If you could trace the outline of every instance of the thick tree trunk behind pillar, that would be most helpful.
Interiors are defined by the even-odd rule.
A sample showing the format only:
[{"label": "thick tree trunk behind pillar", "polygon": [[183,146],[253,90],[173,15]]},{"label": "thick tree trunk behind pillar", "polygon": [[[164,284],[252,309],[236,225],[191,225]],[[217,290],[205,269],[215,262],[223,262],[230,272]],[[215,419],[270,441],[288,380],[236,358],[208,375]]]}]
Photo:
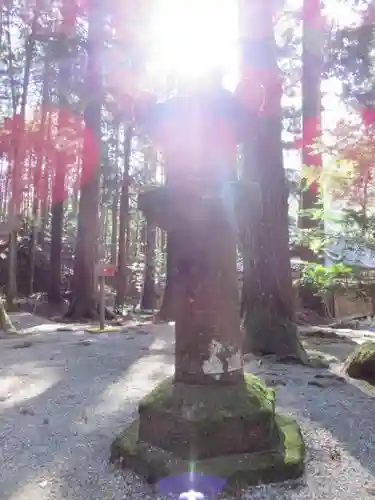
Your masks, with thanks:
[{"label": "thick tree trunk behind pillar", "polygon": [[254,25],[263,27],[258,38],[243,38],[243,62],[246,72],[265,87],[265,100],[262,111],[248,116],[247,128],[253,132],[247,134],[244,151],[245,156],[244,175],[245,179],[259,183],[262,199],[262,214],[259,220],[250,220],[243,243],[244,259],[244,278],[242,300],[243,321],[246,332],[245,350],[259,354],[270,354],[307,359],[299,340],[294,322],[293,297],[288,235],[288,193],[283,165],[281,135],[281,92],[280,77],[277,62],[277,49],[274,37],[273,16],[268,3],[258,1],[253,18]]}]

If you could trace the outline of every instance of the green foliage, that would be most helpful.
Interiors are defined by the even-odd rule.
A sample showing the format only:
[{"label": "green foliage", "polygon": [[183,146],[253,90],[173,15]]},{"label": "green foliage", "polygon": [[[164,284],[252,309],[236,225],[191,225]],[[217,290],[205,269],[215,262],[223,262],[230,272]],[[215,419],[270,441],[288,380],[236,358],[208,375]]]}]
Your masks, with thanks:
[{"label": "green foliage", "polygon": [[[311,209],[303,211],[301,215],[322,223],[310,229],[300,230],[298,233],[299,243],[310,248],[322,259],[327,256],[334,261],[332,265],[326,266],[321,263],[308,263],[304,265],[300,280],[302,285],[309,285],[315,288],[318,294],[323,295],[330,291],[334,291],[339,289],[344,290],[350,287],[356,290],[357,296],[371,297],[374,293],[375,285],[373,273],[359,266],[345,262],[345,249],[360,253],[364,251],[375,250],[375,216],[373,203],[369,203],[371,189],[367,189],[357,199],[357,203],[353,203],[346,208],[341,209],[339,214],[329,214],[324,207],[322,198],[324,191],[332,193],[340,190],[340,184],[347,186],[348,182],[347,172],[350,171],[350,166],[340,171],[340,166],[343,162],[337,160],[339,165],[334,173],[334,183],[328,182],[324,184],[323,176],[313,178],[313,182],[318,180],[321,187],[321,192],[316,205]],[[331,251],[335,244],[342,241],[346,244],[340,255]],[[330,179],[330,171],[325,173],[325,179]],[[307,168],[307,183],[312,180],[308,176],[310,172]],[[363,203],[358,202],[359,198]]]},{"label": "green foliage", "polygon": [[317,263],[308,263],[303,267],[300,282],[301,286],[309,286],[317,290],[317,294],[324,296],[327,292],[339,289],[344,289],[348,281],[352,276],[352,268],[342,263],[334,264],[328,267]]}]

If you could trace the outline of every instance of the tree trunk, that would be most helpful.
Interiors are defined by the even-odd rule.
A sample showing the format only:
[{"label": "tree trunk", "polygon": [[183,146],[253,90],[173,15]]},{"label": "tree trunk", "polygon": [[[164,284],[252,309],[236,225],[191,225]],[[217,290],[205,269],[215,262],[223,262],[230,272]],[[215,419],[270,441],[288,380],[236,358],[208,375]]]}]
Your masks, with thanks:
[{"label": "tree trunk", "polygon": [[[22,159],[23,147],[24,124],[26,109],[28,92],[34,45],[33,35],[35,32],[36,24],[40,13],[36,11],[33,19],[30,37],[26,40],[25,55],[25,65],[22,89],[20,111],[19,116],[16,115],[17,109],[17,105],[15,95],[12,46],[11,45],[9,14],[8,15],[8,27],[7,31],[9,54],[9,70],[10,74],[14,120],[12,144],[13,148],[12,193],[12,198],[10,202],[9,216],[11,220],[18,213],[20,206],[21,196],[19,185],[21,174],[20,168]],[[14,309],[14,301],[17,295],[17,231],[13,230],[10,234],[9,247],[9,266],[7,296],[7,302],[8,310]]]},{"label": "tree trunk", "polygon": [[124,170],[121,190],[120,201],[119,228],[119,239],[118,264],[116,294],[115,306],[117,310],[121,309],[124,304],[126,296],[128,275],[127,270],[127,259],[129,242],[127,236],[129,209],[129,166],[133,134],[133,127],[129,126],[126,130],[124,144]]},{"label": "tree trunk", "polygon": [[281,133],[281,86],[277,60],[277,48],[274,36],[273,13],[269,3],[260,1],[246,4],[246,8],[250,6],[252,23],[260,31],[253,33],[250,25],[247,32],[242,31],[242,70],[244,79],[250,77],[253,81],[263,85],[265,97],[262,107],[257,114],[249,112],[247,127],[252,129],[252,134],[248,133],[244,145],[244,178],[259,184],[262,199],[260,211],[250,216],[250,223],[244,232],[243,250],[244,260],[244,276],[241,307],[243,316],[243,322],[246,333],[245,350],[257,354],[266,355],[273,354],[283,357],[292,357],[308,361],[298,337],[294,321],[293,296],[288,235],[288,191],[283,167]]},{"label": "tree trunk", "polygon": [[[168,322],[175,321],[175,290],[177,274],[177,265],[175,252],[176,246],[175,236],[172,232],[168,233],[163,230],[163,251],[165,247],[166,264],[165,268],[166,274],[165,287],[160,308],[155,318],[155,322]],[[170,174],[165,175],[165,182],[167,185],[170,181]]]},{"label": "tree trunk", "polygon": [[[321,126],[321,78],[323,65],[322,48],[319,44],[323,36],[322,31],[323,27],[320,0],[304,0],[302,10],[303,25],[302,48],[302,117],[303,121],[302,164],[312,166],[316,168],[322,168],[322,154],[313,151],[312,147],[320,141],[322,133]],[[314,208],[319,200],[317,183],[314,183],[301,191],[300,206],[302,211],[310,210]],[[299,219],[299,228],[304,229],[310,229],[319,228],[320,220],[315,220],[303,212]],[[309,247],[300,247],[300,258],[304,261],[319,261],[316,255]],[[314,294],[316,290],[306,290],[306,294]],[[322,312],[322,306],[318,312]]]},{"label": "tree trunk", "polygon": [[[323,65],[322,49],[323,29],[320,0],[303,0],[302,14],[303,20],[302,53],[302,107],[303,129],[302,154],[302,164],[322,168],[322,155],[313,151],[312,147],[321,139],[321,80]],[[301,193],[300,206],[302,210],[313,209],[319,199],[317,186],[315,182]],[[299,221],[301,229],[310,229],[319,226],[319,222],[303,214]],[[303,256],[307,260],[317,260],[313,252],[306,248]]]},{"label": "tree trunk", "polygon": [[[37,234],[37,243],[41,246],[44,251],[45,247],[45,237],[47,228],[49,223],[50,207],[49,186],[50,182],[51,168],[51,160],[46,156],[44,160],[44,168],[42,173],[41,182],[41,191],[46,195],[42,197],[40,209],[40,228]],[[49,144],[51,143],[52,131],[52,113],[49,112],[46,127],[46,143]]]},{"label": "tree trunk", "polygon": [[[41,203],[40,214],[40,230],[38,231],[37,238],[38,245],[40,245],[44,250],[45,246],[45,234],[48,226],[49,218],[49,200],[46,198],[44,198]],[[49,173],[45,167],[44,172],[44,177],[43,182],[48,183]]]},{"label": "tree trunk", "polygon": [[[77,189],[75,189],[73,193],[72,200],[72,210],[71,208],[72,216],[74,217],[78,217],[79,203],[79,194]],[[76,166],[77,170],[79,170],[79,166]]]},{"label": "tree trunk", "polygon": [[88,52],[85,87],[91,99],[86,106],[84,114],[85,125],[83,151],[81,184],[78,219],[78,231],[75,257],[72,302],[66,317],[79,319],[97,317],[97,296],[94,286],[95,281],[94,270],[97,257],[97,248],[99,224],[99,217],[100,161],[100,147],[101,133],[100,129],[101,117],[101,88],[98,52],[97,48],[101,41],[99,35],[101,27],[101,20],[100,11],[97,0],[90,3],[88,25]]},{"label": "tree trunk", "polygon": [[174,289],[176,278],[177,269],[176,271],[175,253],[173,247],[173,234],[169,233],[167,236],[166,251],[166,279],[165,288],[163,296],[162,303],[160,309],[157,314],[155,320],[158,322],[167,322],[174,321],[175,301],[175,296]]},{"label": "tree trunk", "polygon": [[[118,242],[118,236],[119,214],[119,191],[120,177],[117,171],[116,178],[116,188],[113,199],[111,211],[111,263],[117,266],[117,262],[118,254],[117,256]],[[120,147],[120,125],[116,122],[116,147],[115,154],[117,158],[120,156],[119,145]]]},{"label": "tree trunk", "polygon": [[113,200],[111,214],[112,218],[111,229],[111,263],[115,265],[117,264],[117,251],[118,229],[118,212],[119,214],[118,206],[119,198],[117,192],[116,192]]},{"label": "tree trunk", "polygon": [[[322,155],[314,151],[313,147],[318,144],[322,137],[321,120],[321,83],[323,64],[322,45],[318,45],[323,38],[323,24],[320,0],[304,0],[302,10],[303,25],[302,48],[302,120],[303,124],[302,145],[302,164],[322,169]],[[306,187],[301,191],[300,204],[301,214],[299,218],[299,228],[305,230],[317,229],[323,223],[302,212],[314,209],[319,201],[319,190],[316,182]],[[303,307],[313,310],[323,317],[326,313],[324,302],[317,294],[317,290],[311,286],[304,286],[300,294]],[[307,246],[299,246],[299,257],[306,262],[318,262],[320,258]]]},{"label": "tree trunk", "polygon": [[[44,153],[43,146],[38,152],[35,168],[35,173],[33,177],[34,181],[33,206],[32,211],[32,236],[30,254],[30,276],[29,293],[34,294],[35,263],[38,235],[38,230],[40,222],[40,196]],[[44,66],[44,72],[42,94],[42,108],[40,128],[40,134],[41,144],[43,145],[45,140],[47,121],[47,106],[49,91],[50,65],[46,56]],[[43,194],[47,197],[47,192]]]},{"label": "tree trunk", "polygon": [[106,241],[106,228],[107,210],[107,206],[102,203],[102,201],[101,200],[99,211],[99,240],[100,238],[99,247],[98,258],[101,259],[105,257]]},{"label": "tree trunk", "polygon": [[[61,299],[61,266],[62,242],[64,215],[65,182],[67,163],[67,155],[65,150],[59,150],[56,155],[52,192],[51,223],[51,239],[50,262],[50,278],[48,294],[48,300],[52,303],[59,304]],[[66,96],[67,83],[69,82],[71,69],[67,61],[63,58],[60,64],[59,71],[58,87],[59,97],[59,117],[58,126],[60,130],[67,126],[66,113],[69,106],[69,102]],[[63,23],[69,13],[63,8]],[[68,52],[68,41],[61,49]]]},{"label": "tree trunk", "polygon": [[1,330],[6,333],[18,333],[7,313],[5,307],[4,303],[2,299],[0,299],[0,330]]},{"label": "tree trunk", "polygon": [[143,288],[140,305],[141,310],[153,311],[155,308],[155,301],[156,297],[155,292],[155,280],[154,257],[156,242],[156,226],[149,222],[146,222],[146,241],[145,258],[144,279]]}]

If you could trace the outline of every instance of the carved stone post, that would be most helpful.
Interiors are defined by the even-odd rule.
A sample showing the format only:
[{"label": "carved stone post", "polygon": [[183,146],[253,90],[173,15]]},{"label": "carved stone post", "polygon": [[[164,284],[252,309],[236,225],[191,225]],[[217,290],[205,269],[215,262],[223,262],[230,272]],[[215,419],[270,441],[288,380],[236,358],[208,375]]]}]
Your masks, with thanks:
[{"label": "carved stone post", "polygon": [[[193,461],[195,469],[223,477],[230,482],[257,482],[298,476],[303,471],[303,444],[298,427],[293,420],[276,417],[273,391],[264,387],[257,378],[243,373],[236,246],[243,206],[254,193],[248,186],[237,181],[235,172],[238,114],[236,102],[231,93],[217,87],[185,96],[178,96],[155,107],[149,119],[150,131],[162,142],[169,167],[168,185],[147,190],[140,196],[139,206],[147,218],[168,232],[168,237],[173,239],[177,269],[175,325],[176,348],[174,377],[165,381],[139,404],[139,419],[115,441],[112,447],[112,460],[121,458],[123,463],[148,476],[153,482],[169,474],[188,471]],[[251,454],[262,452],[261,459]]]}]

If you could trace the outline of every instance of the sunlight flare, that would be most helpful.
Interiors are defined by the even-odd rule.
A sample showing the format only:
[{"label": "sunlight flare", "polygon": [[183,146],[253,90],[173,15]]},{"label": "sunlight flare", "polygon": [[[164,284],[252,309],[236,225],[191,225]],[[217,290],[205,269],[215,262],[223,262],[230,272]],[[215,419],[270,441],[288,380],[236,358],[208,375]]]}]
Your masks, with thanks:
[{"label": "sunlight flare", "polygon": [[231,0],[159,0],[158,7],[155,11],[151,25],[151,38],[155,41],[152,48],[149,67],[152,72],[165,74],[179,79],[184,78],[199,78],[212,69],[220,68],[227,77],[232,77],[236,73],[237,61],[237,16],[236,3]]}]

